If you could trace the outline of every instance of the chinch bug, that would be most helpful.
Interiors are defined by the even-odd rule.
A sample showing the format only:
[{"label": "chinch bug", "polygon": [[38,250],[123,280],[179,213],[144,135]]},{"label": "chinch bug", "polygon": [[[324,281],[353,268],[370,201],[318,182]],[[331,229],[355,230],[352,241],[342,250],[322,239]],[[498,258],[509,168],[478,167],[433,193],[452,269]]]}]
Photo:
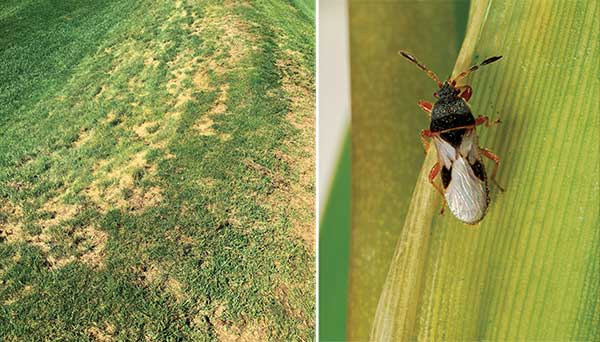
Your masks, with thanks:
[{"label": "chinch bug", "polygon": [[[475,224],[482,220],[486,212],[489,202],[489,194],[486,171],[481,160],[481,154],[495,162],[495,167],[491,176],[492,181],[503,191],[502,187],[496,182],[495,177],[501,159],[489,150],[479,147],[476,131],[476,126],[484,124],[488,127],[501,121],[497,120],[490,122],[486,116],[474,117],[467,103],[472,96],[472,89],[469,85],[457,86],[457,82],[482,66],[499,60],[501,56],[488,58],[478,65],[473,66],[457,75],[454,79],[449,79],[442,83],[435,73],[422,64],[412,55],[404,51],[400,51],[401,55],[413,63],[435,81],[439,89],[433,95],[439,99],[434,104],[424,101],[419,101],[418,105],[430,115],[430,125],[429,130],[422,130],[420,135],[427,153],[429,146],[428,138],[432,139],[437,149],[438,160],[429,173],[429,181],[438,191],[444,199],[443,210],[446,202],[454,215],[463,222],[469,224]],[[435,184],[434,179],[441,171],[442,188]]]}]

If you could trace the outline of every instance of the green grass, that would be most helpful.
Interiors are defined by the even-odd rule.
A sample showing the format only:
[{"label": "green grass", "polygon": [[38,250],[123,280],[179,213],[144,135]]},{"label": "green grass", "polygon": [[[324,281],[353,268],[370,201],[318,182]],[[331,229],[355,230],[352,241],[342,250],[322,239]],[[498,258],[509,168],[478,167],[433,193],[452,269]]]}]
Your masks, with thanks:
[{"label": "green grass", "polygon": [[314,332],[314,283],[313,196],[314,6],[308,1],[286,4],[276,1],[224,4],[219,1],[162,4],[142,1],[81,2],[9,2],[0,6],[0,45],[8,47],[0,52],[0,135],[0,336],[3,340],[112,338],[120,340],[221,340],[233,337],[312,340]]}]

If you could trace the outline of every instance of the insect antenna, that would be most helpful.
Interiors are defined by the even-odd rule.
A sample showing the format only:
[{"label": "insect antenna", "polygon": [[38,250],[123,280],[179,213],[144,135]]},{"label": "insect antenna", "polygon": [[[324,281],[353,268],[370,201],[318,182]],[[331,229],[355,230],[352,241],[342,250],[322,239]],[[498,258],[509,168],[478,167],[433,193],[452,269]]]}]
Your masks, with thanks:
[{"label": "insect antenna", "polygon": [[470,68],[462,72],[454,78],[451,82],[452,85],[454,85],[460,80],[464,78],[470,74],[472,72],[476,71],[480,67],[494,62],[502,58],[502,56],[495,56],[486,59],[481,63],[480,64],[471,66]]},{"label": "insect antenna", "polygon": [[437,83],[438,87],[442,87],[442,83],[436,74],[424,65],[419,62],[415,57],[405,51],[401,50],[400,49],[399,53],[410,61],[414,63],[417,67],[423,71],[433,80]]}]

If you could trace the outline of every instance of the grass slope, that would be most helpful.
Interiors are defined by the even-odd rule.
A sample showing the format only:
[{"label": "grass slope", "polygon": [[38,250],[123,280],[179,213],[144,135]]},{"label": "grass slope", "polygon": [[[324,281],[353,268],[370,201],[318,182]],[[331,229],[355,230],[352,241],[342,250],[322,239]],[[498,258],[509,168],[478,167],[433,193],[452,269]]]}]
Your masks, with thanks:
[{"label": "grass slope", "polygon": [[138,1],[98,3],[90,1],[5,2],[0,8],[0,80],[0,323],[0,337],[4,340],[41,339],[200,340],[312,339],[314,331],[314,167],[313,163],[314,95],[314,6],[307,1],[255,1],[248,3],[214,1],[161,3]]}]

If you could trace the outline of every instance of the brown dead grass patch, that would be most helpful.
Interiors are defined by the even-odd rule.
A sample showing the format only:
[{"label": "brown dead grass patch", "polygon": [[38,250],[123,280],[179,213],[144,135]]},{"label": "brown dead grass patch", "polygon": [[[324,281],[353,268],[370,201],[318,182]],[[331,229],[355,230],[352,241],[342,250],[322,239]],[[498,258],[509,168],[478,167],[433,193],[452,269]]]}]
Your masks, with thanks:
[{"label": "brown dead grass patch", "polygon": [[214,123],[211,117],[210,116],[206,116],[204,117],[203,117],[195,123],[194,127],[197,131],[198,130],[200,135],[210,136],[215,134],[214,129],[213,131],[212,126]]},{"label": "brown dead grass patch", "polygon": [[230,85],[226,84],[220,88],[220,92],[219,97],[218,97],[212,110],[213,115],[214,114],[221,114],[226,112],[227,108],[226,103],[228,99],[229,93],[229,86]]},{"label": "brown dead grass patch", "polygon": [[85,129],[81,129],[78,136],[77,140],[73,143],[74,148],[79,148],[91,140],[92,136],[90,130]]},{"label": "brown dead grass patch", "polygon": [[[48,254],[53,243],[53,240],[47,229],[45,230],[44,230],[38,235],[31,236],[27,235],[26,240],[29,243],[41,249],[43,253]],[[52,264],[52,262],[49,263]]]},{"label": "brown dead grass patch", "polygon": [[225,315],[227,308],[226,302],[213,302],[214,309],[210,312],[203,310],[199,312],[195,316],[192,321],[193,326],[201,326],[207,319],[209,325],[213,328],[219,342],[253,342],[268,341],[268,332],[272,326],[265,321],[254,321],[248,322],[243,319],[236,322],[230,322],[225,319]]},{"label": "brown dead grass patch", "polygon": [[109,86],[104,85],[100,87],[100,89],[96,95],[95,98],[97,98],[97,99],[101,97],[106,91],[108,87]]},{"label": "brown dead grass patch", "polygon": [[110,123],[111,122],[116,119],[116,114],[113,112],[109,112],[105,118],[101,121],[101,124],[106,125]]},{"label": "brown dead grass patch", "polygon": [[[43,220],[37,224],[43,229],[40,234],[34,235],[30,235],[21,230],[19,239],[39,248],[46,257],[47,262],[50,269],[59,269],[72,262],[79,261],[93,268],[101,268],[104,264],[104,252],[108,237],[107,233],[90,226],[82,229],[76,230],[65,239],[64,237],[59,238],[51,233],[50,229],[66,218],[62,215],[62,219]],[[51,253],[52,247],[62,245],[72,250],[74,254],[64,255],[56,255]],[[58,200],[53,199],[43,207],[61,210]],[[68,209],[68,215],[76,215],[70,213],[72,212]]]},{"label": "brown dead grass patch", "polygon": [[158,122],[154,121],[147,121],[138,126],[137,126],[133,129],[136,134],[140,137],[145,137],[150,134],[147,130],[152,127],[156,127],[157,124],[158,126]]},{"label": "brown dead grass patch", "polygon": [[104,267],[105,249],[108,238],[108,234],[105,232],[92,227],[88,227],[80,231],[75,234],[76,239],[82,239],[83,241],[78,248],[83,254],[79,256],[78,260],[94,269]]},{"label": "brown dead grass patch", "polygon": [[[51,270],[59,269],[72,262],[80,262],[94,269],[99,269],[104,267],[105,251],[106,244],[108,240],[108,234],[91,226],[74,231],[67,239],[62,238],[58,239],[50,233],[48,228],[44,227],[41,234],[27,237],[27,242],[39,248],[46,255],[46,259]],[[51,252],[52,247],[57,245],[63,245],[70,248],[74,254],[64,255],[56,255]]]},{"label": "brown dead grass patch", "polygon": [[217,320],[213,326],[220,342],[253,342],[268,341],[268,337],[269,325],[264,322],[260,321],[251,322],[246,324],[225,324],[223,321]]},{"label": "brown dead grass patch", "polygon": [[[190,51],[185,51],[173,61],[173,65],[178,65],[180,69],[188,70],[194,68],[192,82],[195,90],[211,91],[215,89],[211,82],[210,74],[214,74],[217,78],[221,78],[224,74],[239,67],[241,61],[249,55],[256,39],[250,32],[249,24],[239,16],[231,13],[231,8],[225,9],[221,6],[208,6],[205,11],[202,18],[198,18],[195,12],[191,14],[193,21],[189,28],[192,35],[198,35],[216,46],[216,51],[212,57],[204,60],[197,58],[190,58]],[[194,128],[202,135],[211,136],[217,134],[213,128],[215,115],[224,113],[228,110],[226,105],[230,86],[226,84],[219,88],[219,96],[209,111],[203,114],[201,118],[195,123]],[[173,90],[177,89],[178,98],[175,103],[175,107],[181,105],[190,100],[191,90],[180,89],[180,85],[183,80],[178,78],[175,72],[175,77],[168,86]],[[245,4],[238,2],[231,2],[227,6],[231,7]],[[230,139],[231,135],[225,134],[219,137],[224,141]]]},{"label": "brown dead grass patch", "polygon": [[60,269],[69,264],[76,261],[76,257],[72,255],[70,255],[66,257],[56,257],[52,255],[48,255],[47,254],[46,259],[49,265],[50,270],[55,270]]},{"label": "brown dead grass patch", "polygon": [[301,286],[278,281],[274,291],[275,297],[282,305],[285,312],[287,316],[295,318],[299,322],[306,327],[311,327],[312,323],[308,321],[306,316],[302,313],[301,309],[297,308],[290,304],[290,299],[292,289],[296,288],[300,288]]},{"label": "brown dead grass patch", "polygon": [[134,190],[134,194],[129,200],[130,205],[129,208],[135,210],[142,210],[149,207],[154,207],[158,205],[163,201],[162,190],[158,187],[152,187],[143,192]]},{"label": "brown dead grass patch", "polygon": [[242,161],[245,166],[250,169],[254,170],[262,176],[271,178],[274,186],[279,189],[285,189],[289,187],[290,183],[284,176],[265,167],[257,163],[251,159],[247,158]]},{"label": "brown dead grass patch", "polygon": [[282,87],[289,99],[290,99],[291,109],[288,115],[290,121],[295,127],[304,131],[307,130],[314,131],[315,113],[314,80],[314,76],[307,71],[301,64],[302,54],[298,52],[290,50],[286,50],[284,59],[278,60],[276,64],[283,74],[282,83]]},{"label": "brown dead grass patch", "polygon": [[212,88],[210,84],[210,78],[208,74],[208,70],[204,69],[199,69],[194,75],[192,80],[194,85],[196,89],[205,90],[211,89]]},{"label": "brown dead grass patch", "polygon": [[193,52],[190,48],[186,48],[180,52],[173,60],[167,62],[167,66],[171,69],[171,73],[176,76],[181,75],[179,74],[184,73],[193,69],[191,65],[186,65],[185,63],[190,61],[193,57]]},{"label": "brown dead grass patch", "polygon": [[[217,62],[211,65],[205,65],[209,70],[213,70],[218,76],[232,69],[239,66],[239,62],[248,55],[256,44],[251,44],[257,40],[250,32],[250,25],[239,16],[231,13],[231,9],[227,9],[220,5],[214,5],[206,8],[204,16],[198,20],[194,12],[193,16],[194,20],[190,27],[192,35],[198,35],[205,39],[209,38],[216,39],[217,50],[214,56],[226,56],[225,60],[221,62]],[[243,2],[231,2],[229,7],[238,6],[242,6]]]},{"label": "brown dead grass patch", "polygon": [[282,203],[286,203],[284,210],[289,210],[292,223],[295,234],[302,239],[307,247],[314,251],[316,242],[314,216],[315,209],[314,196],[315,162],[314,136],[315,124],[315,116],[314,77],[301,65],[302,53],[286,50],[283,59],[279,60],[276,64],[282,73],[282,87],[287,97],[290,101],[290,110],[287,115],[288,120],[299,132],[300,138],[284,142],[289,152],[277,151],[277,157],[289,165],[292,170],[296,170],[298,177],[298,181],[290,183],[288,188],[278,188],[276,194],[272,200],[271,206],[275,207]]},{"label": "brown dead grass patch", "polygon": [[178,95],[177,96],[174,105],[175,107],[179,107],[185,104],[193,99],[192,95],[190,93],[186,92],[183,92]]},{"label": "brown dead grass patch", "polygon": [[[145,154],[152,148],[166,149],[169,140],[176,128],[180,117],[180,112],[175,110],[164,114],[163,118],[143,122],[145,118],[157,116],[153,110],[147,107],[145,98],[148,94],[144,80],[149,79],[161,63],[158,59],[159,53],[167,48],[173,42],[158,40],[149,42],[128,38],[102,50],[100,54],[110,54],[113,63],[107,73],[112,74],[135,65],[139,72],[122,81],[120,87],[113,87],[122,93],[122,97],[112,96],[111,101],[129,101],[129,114],[117,118],[116,112],[111,112],[99,122],[102,129],[112,129],[111,125],[129,129],[142,139],[144,146],[139,146],[139,140],[130,142],[137,147],[139,152],[122,161],[114,160],[123,156],[98,161],[91,170],[95,180],[87,186],[83,194],[104,213],[111,208],[135,210],[142,210],[147,207],[156,205],[162,201],[160,188],[142,189],[135,186],[132,173],[137,168],[143,168],[147,176],[155,174],[156,167],[145,162]],[[172,61],[162,66],[171,70],[172,79],[167,82],[167,88],[174,99],[173,106],[180,106],[192,100],[192,92],[184,89],[183,82],[194,73],[193,52],[190,48],[184,50]],[[93,137],[94,130],[81,132],[73,147],[81,147]],[[65,212],[44,223],[46,225],[55,225],[63,216],[68,218],[69,214]],[[106,85],[100,89],[101,93],[105,91]],[[139,69],[140,62],[143,62],[143,68]],[[136,122],[141,124],[134,126]]]},{"label": "brown dead grass patch", "polygon": [[[194,20],[190,26],[191,34],[201,36],[205,39],[212,39],[211,43],[216,44],[217,50],[212,58],[205,60],[198,58],[191,49],[185,49],[178,54],[174,60],[168,63],[173,77],[167,83],[167,91],[175,97],[174,106],[178,107],[191,100],[194,91],[210,91],[215,89],[211,84],[210,72],[218,77],[237,66],[241,59],[247,56],[250,50],[247,46],[254,46],[248,42],[255,40],[248,32],[249,26],[238,16],[231,14],[223,14],[221,6],[211,6],[207,8],[204,18],[197,19],[196,13],[191,13]],[[187,78],[191,78],[193,88],[184,87],[183,83]],[[215,111],[225,111],[224,106],[220,105]],[[213,57],[221,57],[227,53],[227,59],[217,59]]]},{"label": "brown dead grass patch", "polygon": [[146,49],[141,43],[136,41],[133,39],[129,39],[122,42],[115,47],[111,47],[110,49],[105,49],[104,52],[114,57],[115,61],[114,63],[107,72],[111,75],[118,72],[123,69],[127,69],[140,58],[143,58],[143,54]]},{"label": "brown dead grass patch", "polygon": [[109,323],[105,323],[103,327],[99,327],[96,325],[89,327],[86,331],[88,335],[93,341],[100,342],[110,342],[115,340],[116,329],[114,325]]},{"label": "brown dead grass patch", "polygon": [[174,107],[178,107],[186,103],[192,99],[193,88],[184,87],[184,81],[193,76],[192,84],[199,86],[199,90],[208,85],[208,81],[203,79],[201,75],[195,74],[197,59],[194,57],[194,53],[191,49],[187,48],[182,51],[171,61],[167,63],[169,68],[171,71],[172,78],[167,83],[167,90],[174,98]]},{"label": "brown dead grass patch", "polygon": [[11,243],[25,240],[25,233],[24,233],[21,221],[23,216],[23,212],[20,206],[16,205],[9,201],[0,202],[0,215],[2,216],[2,220],[0,220],[0,242],[5,241]]},{"label": "brown dead grass patch", "polygon": [[32,188],[26,183],[18,181],[10,181],[6,183],[5,183],[7,187],[9,187],[13,189],[14,190],[19,191],[23,189],[24,190]]},{"label": "brown dead grass patch", "polygon": [[185,299],[186,295],[186,294],[182,285],[179,281],[174,278],[169,277],[166,283],[166,287],[167,291],[175,297],[177,301],[181,301]]},{"label": "brown dead grass patch", "polygon": [[187,298],[186,293],[184,287],[181,282],[164,270],[169,265],[160,265],[152,264],[144,270],[142,274],[143,283],[148,286],[152,285],[157,286],[163,285],[166,292],[173,296],[177,301],[182,301]]},{"label": "brown dead grass patch", "polygon": [[155,59],[154,56],[149,56],[144,59],[144,65],[147,67],[157,67],[160,63],[160,61]]},{"label": "brown dead grass patch", "polygon": [[[102,160],[93,168],[93,173],[96,179],[84,191],[85,195],[103,212],[107,212],[111,208],[125,209],[135,211],[142,211],[146,208],[155,206],[162,202],[162,198],[161,189],[157,187],[151,187],[147,189],[143,189],[135,184],[134,173],[140,170],[144,171],[144,177],[152,177],[156,172],[156,165],[146,163],[145,156],[149,150],[141,150],[120,163],[115,163],[110,161]],[[113,166],[110,171],[105,170],[110,166]],[[129,192],[129,196],[125,195]]]},{"label": "brown dead grass patch", "polygon": [[43,228],[49,228],[57,225],[64,221],[72,219],[79,213],[81,209],[81,205],[73,204],[67,204],[62,202],[62,197],[58,196],[45,203],[40,210],[51,213],[52,217],[48,219],[37,222]]},{"label": "brown dead grass patch", "polygon": [[130,92],[133,93],[137,93],[143,87],[144,83],[139,77],[135,76],[132,76],[128,81],[128,87]]},{"label": "brown dead grass patch", "polygon": [[220,92],[219,96],[216,100],[209,112],[205,113],[194,125],[194,128],[198,131],[200,135],[204,135],[209,136],[217,134],[212,127],[214,123],[213,117],[218,114],[222,114],[226,112],[227,108],[226,103],[228,96],[229,85],[226,84],[220,88]]},{"label": "brown dead grass patch", "polygon": [[162,272],[158,267],[154,265],[150,265],[147,269],[143,271],[143,279],[145,283],[150,284],[156,282],[159,278],[161,276]]}]

